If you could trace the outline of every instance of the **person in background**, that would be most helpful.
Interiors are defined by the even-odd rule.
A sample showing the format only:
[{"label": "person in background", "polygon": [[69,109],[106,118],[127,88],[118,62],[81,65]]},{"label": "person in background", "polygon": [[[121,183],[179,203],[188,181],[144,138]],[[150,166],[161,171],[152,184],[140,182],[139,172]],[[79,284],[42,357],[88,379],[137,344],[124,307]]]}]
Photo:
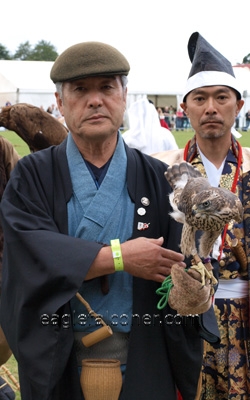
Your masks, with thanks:
[{"label": "person in background", "polygon": [[158,107],[157,109],[159,121],[160,121],[160,125],[164,128],[169,130],[169,126],[166,121],[165,118],[165,116],[161,107]]},{"label": "person in background", "polygon": [[174,137],[171,131],[167,130],[160,125],[158,115],[154,105],[145,98],[142,98],[131,104],[127,111],[129,122],[129,129],[123,133],[122,137],[128,146],[139,150],[146,154],[152,154],[160,151],[173,149],[177,149],[178,147]]},{"label": "person in background", "polygon": [[175,112],[176,114],[176,110],[171,104],[168,108],[169,117],[170,121],[170,128],[171,130],[175,129],[175,122],[176,116]]},{"label": "person in background", "polygon": [[243,131],[247,131],[249,129],[250,123],[250,110],[248,110],[245,115],[245,119],[246,123],[245,128],[244,126]]},{"label": "person in background", "polygon": [[52,106],[48,106],[47,110],[46,110],[49,114],[53,115],[53,111]]},{"label": "person in background", "polygon": [[227,226],[211,252],[211,260],[217,261],[219,269],[219,284],[215,296],[215,303],[214,307],[220,331],[221,343],[216,346],[206,343],[202,371],[202,390],[199,398],[203,400],[250,400],[249,338],[249,285],[250,231],[249,215],[250,209],[250,148],[243,148],[233,135],[239,133],[233,128],[236,117],[239,113],[244,103],[239,85],[235,77],[230,62],[207,42],[199,33],[195,32],[191,35],[188,45],[188,51],[192,65],[181,106],[190,120],[195,133],[194,137],[189,141],[184,149],[157,154],[156,157],[170,164],[184,160],[193,164],[209,182],[214,187],[221,186],[237,194],[242,202],[244,210],[244,215],[242,223],[237,223],[233,221]]},{"label": "person in background", "polygon": [[[0,202],[2,197],[11,173],[20,158],[12,143],[2,136],[0,136],[0,169],[1,173],[0,188]],[[1,326],[0,327],[0,366],[5,363],[10,357],[12,353],[7,342]],[[2,277],[2,263],[4,242],[4,238],[2,226],[0,223],[0,303],[1,301]]]},{"label": "person in background", "polygon": [[176,112],[176,118],[175,123],[176,127],[176,131],[180,130],[184,130],[183,129],[184,116],[183,111],[180,107]]},{"label": "person in background", "polygon": [[[126,106],[127,78],[130,68],[128,61],[118,50],[108,44],[97,42],[85,42],[71,46],[58,57],[53,65],[50,76],[56,87],[57,104],[69,130],[67,138],[59,145],[31,154],[19,161],[12,174],[1,203],[1,215],[6,239],[1,311],[2,326],[18,364],[22,399],[28,400],[78,400],[82,399],[79,376],[82,360],[88,358],[114,358],[120,360],[123,375],[122,400],[166,400],[176,400],[177,388],[185,400],[194,400],[202,359],[202,336],[217,340],[218,335],[215,317],[204,319],[190,318],[184,323],[175,322],[176,312],[167,305],[162,311],[157,308],[158,298],[156,291],[170,273],[173,263],[186,268],[183,255],[179,253],[180,225],[169,216],[170,208],[168,197],[171,190],[165,178],[166,164],[126,145],[119,130]],[[81,339],[98,329],[98,324],[76,296],[78,291],[113,330],[113,335],[87,349]]]},{"label": "person in background", "polygon": [[240,118],[239,114],[238,114],[235,119],[235,123],[234,127],[236,130],[240,128],[239,124],[240,120]]},{"label": "person in background", "polygon": [[[0,186],[0,201],[1,201],[4,191],[8,182],[10,178],[11,173],[20,158],[19,154],[17,152],[11,142],[4,137],[0,135],[0,171],[1,175]],[[3,246],[4,241],[3,238],[3,231],[0,223],[0,295],[1,297],[2,275],[2,268]]]},{"label": "person in background", "polygon": [[166,122],[170,130],[171,124],[171,123],[169,111],[169,107],[167,106],[163,108],[165,109],[163,110],[165,122]]},{"label": "person in background", "polygon": [[60,111],[59,110],[57,106],[53,104],[52,113],[55,118],[60,119],[61,117]]},{"label": "person in background", "polygon": [[190,125],[189,120],[184,111],[183,112],[183,129],[189,129],[190,127]]}]

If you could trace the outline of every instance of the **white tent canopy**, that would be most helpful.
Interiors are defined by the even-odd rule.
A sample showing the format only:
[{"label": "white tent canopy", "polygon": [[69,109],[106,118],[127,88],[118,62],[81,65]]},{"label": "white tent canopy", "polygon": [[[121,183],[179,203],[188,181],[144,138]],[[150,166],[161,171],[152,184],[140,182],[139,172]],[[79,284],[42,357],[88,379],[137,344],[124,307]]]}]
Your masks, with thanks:
[{"label": "white tent canopy", "polygon": [[50,79],[50,70],[54,62],[21,61],[0,60],[0,106],[4,106],[8,100],[12,104],[25,102],[39,107],[43,106],[45,110],[50,104],[55,104],[55,98],[54,94],[55,90],[55,86]]},{"label": "white tent canopy", "polygon": [[[55,104],[55,86],[50,79],[50,72],[53,62],[39,61],[24,61],[0,60],[0,107],[5,105],[8,100],[13,104],[25,102],[39,107],[43,106],[45,110],[50,104]],[[131,70],[128,77],[128,106],[134,101],[141,97],[148,96],[170,96],[175,97],[177,108],[181,101],[183,92],[189,72],[190,64],[170,63],[162,67],[156,64],[154,70],[149,70],[146,65],[143,68],[140,62],[131,63]],[[238,66],[233,68],[236,76],[240,81],[244,95],[246,104],[242,113],[246,112],[250,107],[250,69],[246,67]]]},{"label": "white tent canopy", "polygon": [[[55,103],[55,96],[54,98],[55,87],[53,83],[50,79],[50,72],[53,62],[27,61],[0,60],[0,106],[3,106],[9,100],[12,104],[24,102],[39,106],[46,108],[53,103]],[[186,74],[182,71],[179,75],[184,78],[173,79],[172,73],[159,73],[155,74],[154,71],[149,71],[145,68],[141,70],[138,64],[134,64],[131,68],[128,79],[128,105],[139,97],[150,95],[160,95],[181,96],[183,87],[185,83]],[[175,68],[175,76],[178,76],[178,71]]]}]

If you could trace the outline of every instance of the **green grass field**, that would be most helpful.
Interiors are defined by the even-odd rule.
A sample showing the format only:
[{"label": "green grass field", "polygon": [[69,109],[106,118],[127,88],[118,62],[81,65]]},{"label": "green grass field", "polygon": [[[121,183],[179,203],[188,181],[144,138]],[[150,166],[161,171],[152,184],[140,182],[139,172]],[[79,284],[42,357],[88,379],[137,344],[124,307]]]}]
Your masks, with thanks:
[{"label": "green grass field", "polygon": [[[16,380],[17,382],[18,380],[18,370],[17,363],[13,355],[12,355],[5,365],[7,368],[11,373]],[[11,385],[16,395],[15,400],[21,400],[21,397],[20,392],[15,386],[9,377],[3,375],[4,378],[7,378],[7,380]]]},{"label": "green grass field", "polygon": [[0,135],[4,137],[10,141],[13,145],[18,153],[21,157],[30,153],[28,145],[18,136],[15,132],[7,130],[3,130],[5,131],[0,131]]},{"label": "green grass field", "polygon": [[[14,146],[20,156],[23,156],[29,154],[29,149],[27,145],[15,132],[6,130],[5,131],[1,131],[0,134],[1,135],[7,138]],[[183,148],[187,142],[194,134],[193,130],[188,130],[184,131],[174,131],[172,132],[174,136],[179,147],[179,148]],[[244,147],[250,147],[250,131],[246,132],[239,131],[242,135],[242,136],[239,140],[240,144]]]},{"label": "green grass field", "polygon": [[[195,131],[189,130],[186,131],[174,131],[172,132],[175,137],[177,143],[179,147],[179,148],[183,148],[189,139],[193,137]],[[242,146],[243,147],[250,147],[250,130],[247,132],[240,131],[238,132],[242,134],[242,137],[238,139],[237,139]]]}]

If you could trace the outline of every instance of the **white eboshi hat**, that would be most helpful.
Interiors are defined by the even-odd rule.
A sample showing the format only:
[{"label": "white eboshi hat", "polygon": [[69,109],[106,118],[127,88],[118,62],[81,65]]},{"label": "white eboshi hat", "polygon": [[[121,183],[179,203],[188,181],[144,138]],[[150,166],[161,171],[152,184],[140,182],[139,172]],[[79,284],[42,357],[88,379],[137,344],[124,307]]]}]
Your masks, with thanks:
[{"label": "white eboshi hat", "polygon": [[237,98],[241,100],[241,91],[238,83],[235,77],[231,63],[220,53],[214,48],[201,36],[199,32],[195,32],[189,37],[188,48],[188,52],[192,65],[187,82],[184,92],[183,102],[189,92],[199,87],[221,85],[231,87],[237,92]]}]

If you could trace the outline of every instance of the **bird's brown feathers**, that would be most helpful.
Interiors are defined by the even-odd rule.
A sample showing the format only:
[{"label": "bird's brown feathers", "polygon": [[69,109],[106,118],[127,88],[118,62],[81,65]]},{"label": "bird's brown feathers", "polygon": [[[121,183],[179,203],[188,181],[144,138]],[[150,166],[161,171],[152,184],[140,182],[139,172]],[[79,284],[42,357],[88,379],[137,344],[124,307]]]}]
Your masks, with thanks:
[{"label": "bird's brown feathers", "polygon": [[20,103],[10,106],[2,107],[0,114],[0,126],[17,133],[27,144],[32,152],[46,148],[52,145],[58,145],[67,137],[68,129],[49,113],[35,106],[25,103]]},{"label": "bird's brown feathers", "polygon": [[[177,221],[183,223],[181,243],[181,250],[184,255],[188,256],[197,253],[202,257],[208,257],[214,243],[223,230],[224,226],[232,220],[239,222],[243,219],[243,208],[241,202],[237,196],[227,189],[219,187],[212,187],[207,179],[203,177],[198,170],[188,163],[184,162],[179,164],[175,164],[166,171],[165,176],[174,191],[170,195],[170,200],[173,210],[172,217]],[[200,240],[199,251],[197,251],[195,243],[195,234],[198,229],[204,232]]]}]

